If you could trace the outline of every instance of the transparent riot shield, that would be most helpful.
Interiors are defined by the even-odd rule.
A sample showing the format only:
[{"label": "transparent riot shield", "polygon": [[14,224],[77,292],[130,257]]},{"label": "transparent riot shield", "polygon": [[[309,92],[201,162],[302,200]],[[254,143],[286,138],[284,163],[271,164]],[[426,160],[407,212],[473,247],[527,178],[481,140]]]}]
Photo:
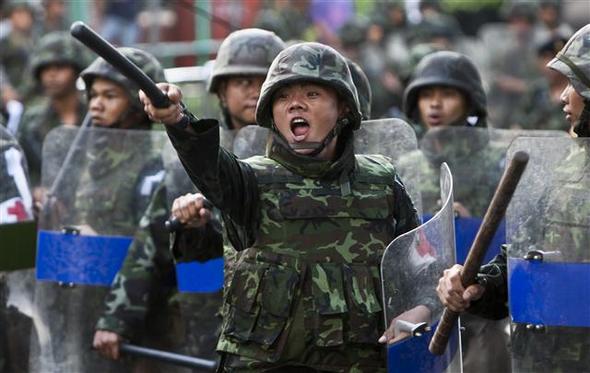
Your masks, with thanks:
[{"label": "transparent riot shield", "polygon": [[[453,173],[456,218],[455,222],[458,263],[463,263],[483,218],[503,171],[505,162],[505,154],[508,143],[497,144],[491,141],[488,129],[482,128],[451,127],[430,129],[419,142],[419,151],[411,153],[400,160],[398,168],[402,176],[409,175],[418,182],[423,206],[423,220],[427,220],[441,207],[440,193],[438,181],[440,164],[446,162]],[[491,259],[500,252],[500,246],[504,242],[504,226],[502,225],[495,237],[486,256],[486,261]]]},{"label": "transparent riot shield", "polygon": [[[442,207],[430,220],[417,228],[398,237],[387,247],[381,263],[383,300],[384,304],[386,328],[393,325],[398,330],[409,332],[411,336],[388,346],[387,363],[389,372],[461,372],[460,338],[457,325],[444,354],[440,356],[432,355],[428,350],[428,345],[443,311],[436,295],[436,287],[443,269],[452,266],[455,262],[454,248],[455,244],[453,204],[453,178],[447,165],[442,163],[440,174],[440,183]],[[431,324],[413,324],[405,322],[403,313],[420,305],[427,305],[431,312]]]},{"label": "transparent riot shield", "polygon": [[507,212],[507,233],[510,244],[508,252],[508,280],[509,304],[512,323],[512,363],[514,372],[544,371],[575,372],[588,371],[590,364],[590,139],[520,138],[514,141],[509,150],[509,156],[520,150],[528,151],[530,157],[529,166],[523,175]]},{"label": "transparent riot shield", "polygon": [[33,311],[36,330],[39,336],[39,351],[31,355],[30,371],[114,371],[125,367],[101,358],[90,349],[95,324],[103,308],[104,298],[113,279],[126,255],[128,247],[155,188],[161,181],[164,175],[160,153],[167,136],[163,131],[122,130],[95,128],[72,129],[60,127],[51,131],[46,138],[43,151],[42,185],[46,195],[46,201],[40,217],[37,247],[35,296]]},{"label": "transparent riot shield", "polygon": [[239,159],[245,159],[255,155],[265,155],[266,146],[270,133],[269,129],[259,126],[252,125],[241,128],[235,136],[233,146],[233,152]]},{"label": "transparent riot shield", "polygon": [[[416,135],[412,127],[403,120],[391,118],[385,119],[363,121],[361,127],[354,133],[354,148],[356,154],[379,154],[388,157],[399,173],[398,165],[400,159],[417,150],[417,140]],[[406,173],[400,176],[418,211],[421,211],[421,202],[418,184],[417,174],[413,173]]]},{"label": "transparent riot shield", "polygon": [[[418,180],[423,204],[423,220],[427,221],[441,206],[439,183],[439,167],[442,162],[447,162],[453,174],[455,222],[456,255],[457,263],[464,263],[502,174],[505,163],[505,153],[509,142],[497,143],[491,140],[490,132],[485,128],[450,127],[429,130],[420,141],[420,150],[409,155],[400,161],[399,168],[401,174],[411,173]],[[504,371],[509,369],[508,335],[506,331],[508,320],[488,320],[467,313],[461,316],[463,351],[465,370],[484,372]],[[500,247],[505,241],[505,224],[502,222],[488,249],[484,263],[490,260],[500,252]],[[479,345],[487,345],[486,349],[474,347]]]}]

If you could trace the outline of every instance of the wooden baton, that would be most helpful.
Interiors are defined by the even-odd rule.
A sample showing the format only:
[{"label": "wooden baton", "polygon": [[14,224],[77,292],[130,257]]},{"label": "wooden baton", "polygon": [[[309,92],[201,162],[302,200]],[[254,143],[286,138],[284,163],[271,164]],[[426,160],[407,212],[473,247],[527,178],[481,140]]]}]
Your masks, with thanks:
[{"label": "wooden baton", "polygon": [[[500,223],[504,217],[507,208],[528,162],[529,157],[526,152],[520,151],[515,154],[503,175],[497,188],[472,245],[467,256],[461,275],[462,285],[465,288],[475,283],[477,274],[484,258],[487,250],[495,234]],[[429,346],[430,352],[436,355],[441,355],[445,351],[451,332],[460,314],[445,308],[438,326],[432,339]]]}]

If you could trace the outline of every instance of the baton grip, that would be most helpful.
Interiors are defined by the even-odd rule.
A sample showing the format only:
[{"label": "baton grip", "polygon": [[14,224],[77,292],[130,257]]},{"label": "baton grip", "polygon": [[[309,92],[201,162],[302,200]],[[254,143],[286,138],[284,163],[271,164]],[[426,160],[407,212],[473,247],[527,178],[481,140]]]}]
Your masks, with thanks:
[{"label": "baton grip", "polygon": [[[184,227],[185,224],[183,223],[175,217],[172,217],[165,221],[164,225],[168,232],[173,233],[171,232],[176,232],[180,230]],[[205,208],[209,210],[212,210],[214,206],[213,205],[208,199],[204,199],[203,202],[203,208]]]},{"label": "baton grip", "polygon": [[159,89],[149,76],[148,76],[131,61],[121,53],[111,44],[84,23],[80,21],[76,21],[71,26],[70,31],[71,35],[77,39],[113,66],[128,78],[137,84],[145,93],[150,99],[155,107],[160,108],[165,108],[170,105],[170,101],[165,93]]},{"label": "baton grip", "polygon": [[[513,157],[505,171],[496,190],[489,207],[484,217],[465,262],[461,275],[462,285],[465,288],[475,283],[477,274],[494,235],[504,216],[511,199],[529,160],[527,152],[519,151]],[[429,346],[430,352],[436,355],[441,355],[446,349],[451,332],[460,314],[445,308],[438,326],[432,339]]]}]

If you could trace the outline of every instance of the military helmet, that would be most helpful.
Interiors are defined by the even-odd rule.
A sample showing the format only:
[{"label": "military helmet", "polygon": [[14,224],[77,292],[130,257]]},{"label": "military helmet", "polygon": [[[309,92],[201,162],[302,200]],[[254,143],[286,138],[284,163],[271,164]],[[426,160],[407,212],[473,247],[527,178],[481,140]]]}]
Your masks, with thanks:
[{"label": "military helmet", "polygon": [[[95,78],[100,77],[114,82],[120,85],[127,91],[131,98],[131,104],[136,108],[143,110],[143,107],[139,99],[139,87],[102,58],[97,58],[94,62],[83,71],[80,75],[84,82],[86,87],[86,92],[88,93]],[[158,60],[152,55],[142,50],[131,48],[117,48],[121,53],[136,65],[149,77],[155,82],[164,82],[166,81],[163,69]]]},{"label": "military helmet", "polygon": [[487,117],[486,96],[478,70],[470,59],[466,56],[457,52],[445,51],[439,51],[427,55],[422,59],[415,69],[412,80],[404,92],[404,102],[403,106],[404,112],[411,119],[416,120],[415,116],[417,107],[418,95],[420,89],[428,86],[440,85],[455,88],[462,92],[469,100],[468,104],[470,109],[469,115],[483,118]]},{"label": "military helmet", "polygon": [[257,123],[263,127],[272,128],[272,99],[275,92],[282,87],[291,83],[304,82],[312,82],[333,88],[349,105],[349,124],[353,130],[359,129],[361,121],[361,114],[359,110],[359,102],[355,86],[345,58],[333,48],[323,44],[311,42],[307,42],[293,45],[279,53],[271,65],[266,79],[262,86],[256,112]]},{"label": "military helmet", "polygon": [[569,40],[560,52],[546,66],[557,71],[566,76],[578,94],[590,100],[590,23],[576,32]]},{"label": "military helmet", "polygon": [[370,119],[371,114],[372,92],[369,80],[368,78],[360,66],[356,63],[349,59],[347,59],[347,63],[351,73],[353,82],[357,90],[360,111],[362,115],[363,120],[367,120]]},{"label": "military helmet", "polygon": [[211,93],[217,93],[219,82],[222,77],[233,75],[266,75],[271,64],[274,59],[285,47],[284,43],[275,33],[261,29],[251,28],[236,31],[230,34],[222,43],[219,48],[207,89]]},{"label": "military helmet", "polygon": [[80,73],[90,62],[90,56],[81,43],[76,40],[67,32],[53,32],[46,35],[39,41],[39,45],[32,56],[31,63],[31,71],[36,80],[40,79],[41,70],[45,67],[51,64],[62,64],[71,65],[76,71],[76,75]]}]

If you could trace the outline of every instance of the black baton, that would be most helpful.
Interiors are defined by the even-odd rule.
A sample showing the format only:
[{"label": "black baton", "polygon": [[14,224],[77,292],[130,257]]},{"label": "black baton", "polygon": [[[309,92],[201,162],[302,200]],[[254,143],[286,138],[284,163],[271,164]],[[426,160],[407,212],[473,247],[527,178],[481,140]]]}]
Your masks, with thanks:
[{"label": "black baton", "polygon": [[143,90],[150,99],[155,107],[160,108],[165,108],[169,106],[170,102],[166,94],[164,94],[148,76],[131,61],[117,50],[114,46],[81,21],[76,21],[71,26],[70,31],[71,35],[77,39],[113,66],[128,78],[137,84],[141,90]]},{"label": "black baton", "polygon": [[171,364],[195,369],[195,368],[211,370],[212,371],[216,369],[217,365],[215,361],[198,358],[169,352],[165,351],[142,347],[125,343],[121,343],[120,347],[120,351],[126,354],[141,357],[153,359]]}]

